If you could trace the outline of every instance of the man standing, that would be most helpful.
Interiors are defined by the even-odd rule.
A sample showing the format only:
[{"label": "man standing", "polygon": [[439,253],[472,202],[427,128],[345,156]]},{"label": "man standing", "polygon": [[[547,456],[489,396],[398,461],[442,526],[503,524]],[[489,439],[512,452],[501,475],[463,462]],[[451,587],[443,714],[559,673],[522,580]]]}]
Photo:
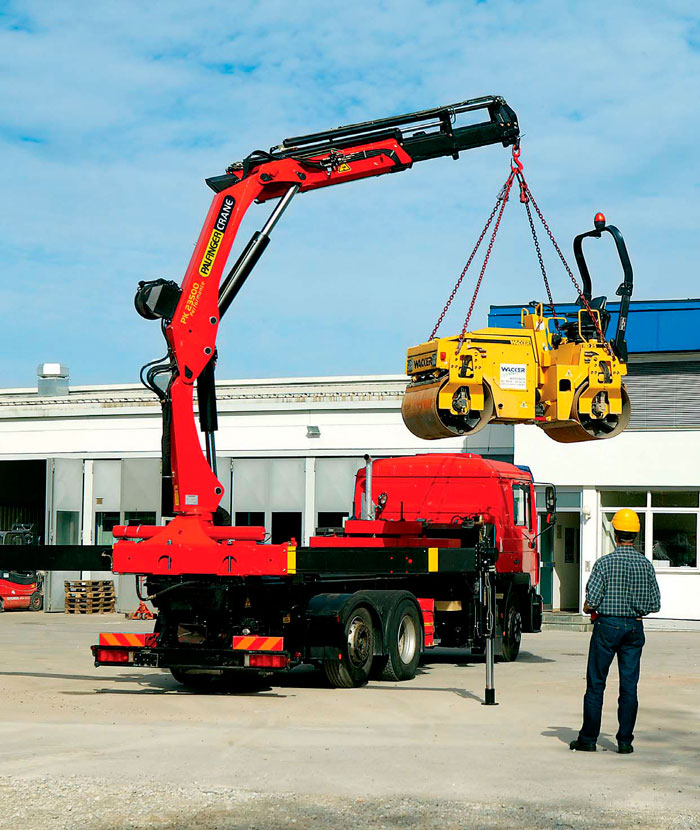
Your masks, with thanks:
[{"label": "man standing", "polygon": [[621,509],[615,515],[612,522],[617,549],[595,562],[587,585],[584,612],[593,614],[594,626],[589,648],[587,672],[587,686],[583,708],[583,724],[577,739],[570,743],[571,750],[596,752],[596,742],[600,732],[603,700],[608,672],[613,659],[617,654],[619,673],[618,721],[619,728],[616,736],[619,754],[633,753],[633,732],[638,709],[637,690],[642,649],[645,642],[642,617],[660,609],[660,594],[653,565],[646,557],[635,549],[634,542],[640,530],[639,516],[631,509]]}]

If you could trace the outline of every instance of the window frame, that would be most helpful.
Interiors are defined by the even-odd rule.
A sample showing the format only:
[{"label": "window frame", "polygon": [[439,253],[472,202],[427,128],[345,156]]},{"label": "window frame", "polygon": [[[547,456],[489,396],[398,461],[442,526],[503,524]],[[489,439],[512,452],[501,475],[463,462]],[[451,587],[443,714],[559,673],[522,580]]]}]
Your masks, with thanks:
[{"label": "window frame", "polygon": [[[652,506],[652,492],[698,492],[700,506],[700,488],[663,486],[641,488],[626,486],[617,487],[602,487],[597,489],[599,524],[598,532],[601,532],[603,514],[615,512],[627,506],[623,505],[612,507],[602,506],[602,493],[614,491],[637,492],[646,493],[645,506],[631,506],[628,508],[644,515],[644,529],[645,533],[644,544],[644,555],[653,564],[657,574],[668,574],[695,573],[700,572],[700,507],[660,507]],[[694,566],[668,566],[658,567],[653,558],[653,517],[656,514],[675,515],[679,514],[696,516],[696,558]],[[599,552],[602,547],[602,538],[599,544]]]},{"label": "window frame", "polygon": [[[532,533],[532,515],[531,490],[529,485],[521,481],[513,481],[511,490],[512,494],[513,512],[513,523],[514,527],[524,528]],[[524,492],[524,509],[525,521],[521,524],[516,521],[517,517],[516,489]]]}]

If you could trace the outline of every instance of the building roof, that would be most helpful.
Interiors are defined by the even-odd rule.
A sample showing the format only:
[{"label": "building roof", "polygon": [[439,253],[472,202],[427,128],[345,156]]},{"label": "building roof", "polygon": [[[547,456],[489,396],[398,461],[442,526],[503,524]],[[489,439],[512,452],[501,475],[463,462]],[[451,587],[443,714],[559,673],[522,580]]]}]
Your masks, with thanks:
[{"label": "building roof", "polygon": [[[233,380],[217,380],[217,398],[221,410],[255,409],[314,408],[343,408],[343,406],[393,408],[399,407],[407,381],[404,375],[378,375],[374,376]],[[124,384],[84,386],[72,386],[67,396],[45,396],[38,394],[36,388],[0,389],[0,419],[23,417],[33,418],[105,414],[121,414],[125,411],[160,414],[159,401],[153,393],[139,384]]]},{"label": "building roof", "polygon": [[[638,354],[687,352],[700,351],[700,299],[657,300],[631,301],[628,319],[627,334],[628,352]],[[520,326],[520,312],[523,305],[495,305],[490,307],[489,326],[510,328]],[[609,302],[606,309],[612,314],[607,334],[611,338],[616,330],[620,302]],[[574,303],[555,304],[557,312],[568,315],[575,315],[579,309]]]}]

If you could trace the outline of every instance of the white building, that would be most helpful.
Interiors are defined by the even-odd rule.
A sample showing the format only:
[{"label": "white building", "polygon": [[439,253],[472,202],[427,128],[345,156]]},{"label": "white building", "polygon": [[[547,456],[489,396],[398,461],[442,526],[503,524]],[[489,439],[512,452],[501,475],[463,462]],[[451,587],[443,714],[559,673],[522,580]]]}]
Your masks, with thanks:
[{"label": "white building", "polygon": [[[700,519],[700,412],[697,393],[700,388],[700,342],[694,351],[638,349],[631,359],[628,387],[635,415],[628,431],[613,440],[575,445],[555,444],[535,426],[491,426],[471,438],[429,442],[415,438],[402,424],[400,409],[405,376],[393,376],[218,382],[219,416],[217,439],[218,474],[226,488],[223,504],[238,524],[264,524],[277,542],[294,536],[306,542],[316,526],[337,524],[351,509],[353,477],[366,452],[374,457],[429,452],[473,452],[531,467],[536,481],[558,485],[558,524],[542,535],[543,571],[541,591],[551,609],[580,611],[588,572],[596,558],[611,550],[610,517],[619,506],[633,507],[642,517],[641,546],[656,566],[662,594],[662,619],[700,620],[700,573],[696,536]],[[0,531],[17,521],[32,521],[47,544],[109,544],[113,525],[130,521],[157,522],[160,518],[160,405],[150,392],[134,385],[73,387],[68,394],[53,394],[61,389],[9,389],[0,391]],[[682,312],[700,317],[700,301],[691,301],[682,309],[658,303],[647,313],[658,333],[663,314]],[[63,578],[80,578],[77,574],[56,573],[47,588],[47,607],[62,611]],[[121,608],[134,604],[133,578],[122,577],[119,586]],[[512,307],[492,308],[491,325],[505,325]],[[639,316],[637,307],[630,318],[631,346],[644,341],[633,325]]]}]

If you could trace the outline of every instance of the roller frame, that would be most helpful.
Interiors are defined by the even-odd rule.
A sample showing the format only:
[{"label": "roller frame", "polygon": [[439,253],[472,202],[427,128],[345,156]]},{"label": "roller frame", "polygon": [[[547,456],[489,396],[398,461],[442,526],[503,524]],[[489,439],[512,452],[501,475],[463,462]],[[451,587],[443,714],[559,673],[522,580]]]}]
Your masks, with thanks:
[{"label": "roller frame", "polygon": [[[629,399],[622,383],[626,370],[626,364],[597,341],[553,343],[549,331],[550,318],[544,317],[541,305],[532,313],[524,308],[521,318],[523,329],[485,329],[467,333],[461,351],[456,337],[438,339],[408,349],[407,372],[414,377],[423,378],[418,373],[422,367],[433,367],[434,382],[413,382],[407,387],[402,408],[403,421],[414,435],[427,440],[475,434],[489,423],[535,423],[554,439],[564,444],[613,437],[623,431],[629,421],[630,411]],[[445,421],[461,416],[452,406],[453,396],[460,387],[468,387],[472,401],[478,401],[481,390],[488,390],[491,406],[483,405],[484,416],[475,427],[462,429]],[[580,423],[579,416],[591,415],[593,401],[599,392],[607,392],[610,414],[621,416],[621,426],[605,436],[592,436]],[[498,376],[507,363],[526,366],[526,389],[501,388]],[[421,396],[420,408],[415,406],[415,396]],[[464,373],[464,360],[468,358],[469,371]],[[414,407],[407,406],[406,401],[414,398]],[[419,408],[424,412],[422,424]]]}]

